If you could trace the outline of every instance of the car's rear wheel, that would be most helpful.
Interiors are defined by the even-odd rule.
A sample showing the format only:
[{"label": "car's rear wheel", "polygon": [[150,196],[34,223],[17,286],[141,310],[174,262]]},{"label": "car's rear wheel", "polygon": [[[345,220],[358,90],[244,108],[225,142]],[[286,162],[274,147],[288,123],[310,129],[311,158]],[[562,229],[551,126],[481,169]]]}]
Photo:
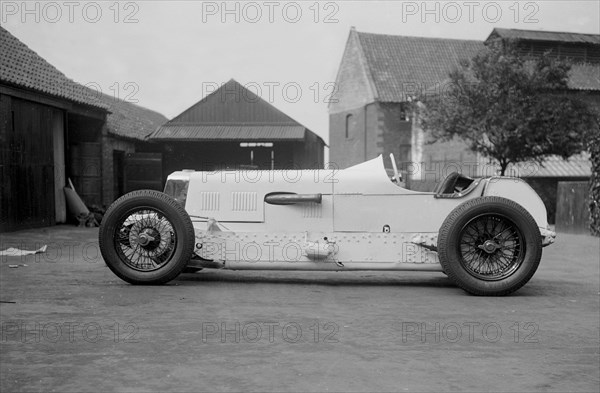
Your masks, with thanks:
[{"label": "car's rear wheel", "polygon": [[118,277],[132,284],[162,284],[172,280],[180,274],[192,256],[194,244],[194,228],[188,215],[179,203],[164,193],[151,190],[139,190],[125,195],[113,203],[104,216],[99,232],[99,244],[102,255],[107,265]]},{"label": "car's rear wheel", "polygon": [[467,201],[453,210],[443,223],[438,236],[438,253],[442,267],[449,277],[465,290],[471,294],[493,296],[506,295],[519,289],[529,281],[538,267],[542,254],[540,232],[534,219],[523,207],[513,201],[499,197],[482,197]]}]

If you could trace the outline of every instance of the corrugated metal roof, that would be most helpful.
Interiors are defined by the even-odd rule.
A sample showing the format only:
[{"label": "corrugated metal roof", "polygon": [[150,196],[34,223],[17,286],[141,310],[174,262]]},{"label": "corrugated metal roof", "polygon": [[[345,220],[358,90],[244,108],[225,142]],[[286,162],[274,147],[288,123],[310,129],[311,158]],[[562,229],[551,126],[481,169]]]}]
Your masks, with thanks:
[{"label": "corrugated metal roof", "polygon": [[532,162],[524,163],[520,163],[515,166],[510,164],[507,170],[507,174],[516,174],[520,177],[529,178],[552,177],[591,177],[591,163],[589,154],[584,153],[570,157],[567,161],[558,156],[552,156],[543,161],[542,165]]},{"label": "corrugated metal roof", "polygon": [[156,132],[149,136],[148,140],[159,141],[260,141],[264,142],[285,141],[303,141],[305,137],[306,128],[300,125],[295,126],[277,125],[197,125],[174,124],[176,125],[165,125],[159,128]]},{"label": "corrugated metal roof", "polygon": [[148,137],[149,140],[160,141],[300,141],[305,139],[307,133],[310,133],[324,143],[320,137],[236,81],[232,79],[219,88],[161,127]]},{"label": "corrugated metal roof", "polygon": [[568,86],[572,89],[577,90],[592,90],[596,91],[600,90],[600,64],[573,64],[569,74]]},{"label": "corrugated metal roof", "polygon": [[549,41],[571,43],[582,43],[600,45],[600,35],[565,32],[557,32],[513,29],[495,28],[486,41],[498,37],[508,39],[516,39],[536,41]]},{"label": "corrugated metal roof", "polygon": [[77,83],[70,79],[48,62],[6,30],[0,27],[0,69],[0,81],[68,100],[74,102],[88,105],[103,109],[107,108],[97,97],[95,93],[90,89]]},{"label": "corrugated metal roof", "polygon": [[248,89],[232,79],[216,90],[171,120],[169,124],[187,123],[202,124],[275,124],[296,125],[300,124]]},{"label": "corrugated metal roof", "polygon": [[378,100],[384,102],[402,102],[407,100],[407,95],[415,95],[448,78],[449,72],[459,64],[459,60],[471,58],[484,48],[483,42],[479,41],[398,36],[357,32],[367,64],[368,69],[374,83]]}]

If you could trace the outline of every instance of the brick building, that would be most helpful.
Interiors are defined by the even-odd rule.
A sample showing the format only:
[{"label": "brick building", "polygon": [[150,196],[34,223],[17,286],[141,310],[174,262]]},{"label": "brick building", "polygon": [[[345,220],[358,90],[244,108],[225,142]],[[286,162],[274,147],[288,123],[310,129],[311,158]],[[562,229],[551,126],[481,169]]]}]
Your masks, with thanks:
[{"label": "brick building", "polygon": [[0,232],[52,225],[67,222],[67,209],[63,190],[68,178],[72,180],[77,191],[88,206],[108,205],[127,188],[127,161],[136,156],[135,151],[146,143],[143,138],[167,119],[157,113],[94,91],[74,82],[7,31],[0,27],[0,151]]},{"label": "brick building", "polygon": [[[407,105],[412,97],[446,79],[449,71],[463,58],[470,58],[483,48],[483,42],[443,39],[384,35],[358,32],[352,27],[336,78],[337,89],[334,102],[329,105],[330,121],[330,160],[342,168],[356,164],[381,154],[393,153],[399,164],[411,162],[415,143],[413,129],[414,118]],[[458,157],[463,161],[475,159],[473,155],[467,152],[458,144],[451,144],[439,150],[440,158],[431,151],[431,158],[435,160]],[[391,164],[385,159],[386,168]]]},{"label": "brick building", "polygon": [[[330,160],[343,168],[382,154],[394,153],[400,167],[408,178],[410,186],[427,189],[447,173],[457,170],[472,176],[480,175],[482,160],[459,140],[441,143],[426,144],[426,134],[419,129],[417,119],[407,108],[412,98],[424,92],[441,91],[450,71],[457,66],[460,59],[470,59],[491,40],[513,39],[518,41],[522,55],[535,56],[550,49],[555,56],[571,58],[574,62],[569,81],[569,91],[563,93],[580,95],[594,105],[600,108],[600,35],[499,29],[494,29],[486,41],[459,40],[386,35],[358,32],[352,27],[336,78],[337,88],[335,103],[330,104]],[[589,179],[590,173],[585,156],[562,163],[556,173],[544,171],[545,178],[581,178],[582,170]]]}]

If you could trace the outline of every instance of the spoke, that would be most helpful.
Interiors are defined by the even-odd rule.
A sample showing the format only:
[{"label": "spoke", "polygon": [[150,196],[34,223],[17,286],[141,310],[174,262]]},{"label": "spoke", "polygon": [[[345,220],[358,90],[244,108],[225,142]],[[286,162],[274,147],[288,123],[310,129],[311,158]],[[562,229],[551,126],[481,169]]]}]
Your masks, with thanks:
[{"label": "spoke", "polygon": [[481,255],[476,253],[475,253],[468,256],[467,261],[470,266],[473,266],[477,264],[481,259]]},{"label": "spoke", "polygon": [[473,226],[468,226],[467,229],[466,233],[468,236],[469,234],[472,239],[476,239],[478,237],[478,233],[477,229],[472,227]]},{"label": "spoke", "polygon": [[510,229],[512,228],[508,227],[506,228],[501,232],[497,234],[497,235],[493,237],[494,240],[499,236],[505,232],[505,231]]},{"label": "spoke", "polygon": [[493,221],[490,216],[486,216],[485,227],[486,231],[486,235],[491,236],[492,236],[493,227],[492,229],[491,226],[492,224],[493,226]]},{"label": "spoke", "polygon": [[510,266],[511,262],[512,261],[506,260],[505,260],[503,264],[501,260],[500,261],[500,257],[498,263],[501,269],[503,270]]},{"label": "spoke", "polygon": [[493,228],[492,232],[493,233],[491,234],[496,233],[497,227],[504,223],[503,222],[502,220],[497,220]]},{"label": "spoke", "polygon": [[[176,246],[176,234],[170,221],[163,215],[157,211],[150,209],[143,209],[131,212],[121,220],[115,232],[114,245],[122,261],[127,265],[137,270],[148,271],[154,270],[159,268],[168,262],[174,254]],[[144,246],[138,243],[138,236],[147,231],[155,239]]]},{"label": "spoke", "polygon": [[[508,219],[502,215],[490,214],[484,214],[475,218],[464,227],[461,234],[460,250],[460,261],[468,272],[478,278],[486,280],[498,280],[510,275],[518,266],[523,259],[522,236],[518,228]],[[495,241],[498,247],[492,252],[488,252],[480,248],[487,241]]]}]

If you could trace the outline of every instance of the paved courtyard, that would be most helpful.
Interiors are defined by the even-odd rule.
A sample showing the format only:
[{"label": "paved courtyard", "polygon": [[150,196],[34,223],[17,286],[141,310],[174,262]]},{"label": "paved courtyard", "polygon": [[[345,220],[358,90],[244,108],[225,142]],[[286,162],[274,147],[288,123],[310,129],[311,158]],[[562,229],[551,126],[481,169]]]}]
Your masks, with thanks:
[{"label": "paved courtyard", "polygon": [[55,391],[59,392],[114,391],[459,391],[541,392],[546,391],[598,392],[600,385],[599,327],[600,323],[600,238],[559,234],[556,244],[545,249],[541,265],[531,282],[511,297],[493,298],[469,296],[451,283],[442,273],[312,272],[265,272],[205,271],[182,275],[167,286],[132,286],[116,278],[100,258],[97,242],[97,229],[60,226],[51,228],[0,234],[0,248],[17,247],[33,250],[48,244],[46,253],[21,257],[0,257],[0,391]]}]

